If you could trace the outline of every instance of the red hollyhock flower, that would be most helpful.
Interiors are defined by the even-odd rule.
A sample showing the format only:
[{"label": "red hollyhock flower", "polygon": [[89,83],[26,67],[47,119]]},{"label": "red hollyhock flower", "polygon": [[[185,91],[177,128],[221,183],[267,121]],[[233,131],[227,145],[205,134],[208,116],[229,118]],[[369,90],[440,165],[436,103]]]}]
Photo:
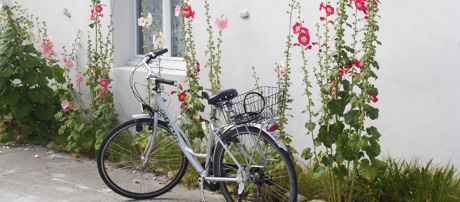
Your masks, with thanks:
[{"label": "red hollyhock flower", "polygon": [[308,36],[309,34],[309,30],[307,28],[301,27],[299,34],[300,33],[307,33]]},{"label": "red hollyhock flower", "polygon": [[354,72],[352,73],[358,76],[360,76],[360,73]]},{"label": "red hollyhock flower", "polygon": [[194,78],[194,75],[192,74],[189,75],[190,78]]},{"label": "red hollyhock flower", "polygon": [[312,48],[312,46],[310,45],[308,45],[307,49],[311,50]]},{"label": "red hollyhock flower", "polygon": [[188,4],[185,4],[182,9],[183,13],[186,18],[188,18],[192,17],[192,19],[194,19],[194,15],[195,13]]},{"label": "red hollyhock flower", "polygon": [[293,33],[295,34],[300,33],[302,26],[302,24],[298,22],[296,22],[292,28],[293,29]]},{"label": "red hollyhock flower", "polygon": [[101,79],[100,82],[99,82],[102,87],[106,88],[108,85],[108,80],[106,79]]},{"label": "red hollyhock flower", "polygon": [[196,64],[197,66],[197,72],[200,72],[200,64],[197,60]]},{"label": "red hollyhock flower", "polygon": [[183,90],[183,88],[181,84],[178,85],[178,86],[180,90]]},{"label": "red hollyhock flower", "polygon": [[374,102],[374,103],[378,101],[378,98],[374,95],[370,93],[369,92],[369,97],[371,97],[373,102]]},{"label": "red hollyhock flower", "polygon": [[312,42],[312,45],[317,45],[317,42]]},{"label": "red hollyhock flower", "polygon": [[328,15],[333,15],[334,13],[334,8],[332,6],[328,5],[325,7],[326,13]]},{"label": "red hollyhock flower", "polygon": [[343,70],[339,70],[338,72],[338,76],[341,77],[345,74]]},{"label": "red hollyhock flower", "polygon": [[347,64],[343,67],[348,71],[352,68],[352,64]]},{"label": "red hollyhock flower", "polygon": [[300,33],[298,37],[298,41],[301,45],[306,46],[309,44],[310,40],[310,34],[309,36],[308,32],[302,32],[304,33]]},{"label": "red hollyhock flower", "polygon": [[171,95],[175,93],[175,91],[171,91]]},{"label": "red hollyhock flower", "polygon": [[362,68],[362,67],[364,64],[364,62],[360,62],[358,59],[354,58],[354,63],[356,67],[361,68]]},{"label": "red hollyhock flower", "polygon": [[325,17],[320,17],[320,20],[323,21],[325,20]]},{"label": "red hollyhock flower", "polygon": [[363,11],[365,13],[367,13],[367,9],[365,5],[365,0],[355,0],[355,5],[357,9]]},{"label": "red hollyhock flower", "polygon": [[320,5],[319,11],[320,10],[321,11],[324,7],[323,1]]},{"label": "red hollyhock flower", "polygon": [[183,92],[179,94],[178,93],[178,98],[180,102],[184,102],[185,101],[185,97],[188,95],[184,92]]}]

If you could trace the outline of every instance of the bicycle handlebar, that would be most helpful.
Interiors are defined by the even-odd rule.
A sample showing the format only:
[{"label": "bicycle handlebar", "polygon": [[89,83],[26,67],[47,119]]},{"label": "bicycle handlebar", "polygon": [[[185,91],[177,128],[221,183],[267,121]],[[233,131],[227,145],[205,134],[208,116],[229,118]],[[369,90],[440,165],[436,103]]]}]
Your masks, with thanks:
[{"label": "bicycle handlebar", "polygon": [[168,49],[163,49],[156,52],[151,52],[147,54],[143,60],[144,67],[145,66],[148,70],[148,74],[147,79],[155,79],[156,84],[157,83],[161,83],[170,85],[174,85],[175,83],[175,81],[161,78],[154,74],[149,65],[148,65],[152,59],[155,59],[165,53],[168,52]]}]

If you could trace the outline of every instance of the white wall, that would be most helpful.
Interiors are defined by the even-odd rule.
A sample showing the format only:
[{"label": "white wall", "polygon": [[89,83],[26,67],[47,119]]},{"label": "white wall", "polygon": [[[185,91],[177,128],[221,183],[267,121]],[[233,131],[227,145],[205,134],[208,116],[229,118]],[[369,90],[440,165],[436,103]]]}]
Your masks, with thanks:
[{"label": "white wall", "polygon": [[[456,84],[460,73],[460,28],[457,24],[460,20],[460,2],[456,0],[448,0],[441,2],[422,0],[386,0],[379,5],[381,18],[379,21],[380,29],[378,36],[383,45],[377,48],[377,57],[381,68],[377,73],[379,79],[375,82],[379,92],[379,100],[375,105],[381,110],[379,119],[370,123],[376,126],[383,135],[380,142],[382,149],[382,156],[403,157],[409,160],[420,156],[424,161],[434,158],[436,163],[444,165],[450,162],[460,167],[460,156],[456,155],[457,145],[460,145],[460,107],[456,104],[460,97]],[[211,15],[215,17],[225,14],[229,20],[228,28],[223,32],[222,57],[222,85],[226,88],[234,87],[241,92],[251,89],[254,83],[251,67],[255,66],[262,85],[275,85],[274,64],[282,62],[289,20],[284,13],[291,1],[234,0],[232,1],[211,1]],[[89,17],[88,5],[90,1],[53,0],[20,0],[29,6],[32,12],[47,22],[49,32],[54,38],[57,44],[64,45],[73,39],[77,29],[86,30]],[[298,113],[305,108],[306,98],[301,95],[304,88],[301,81],[302,77],[299,66],[299,55],[295,52],[292,70],[292,84],[291,93],[294,97],[292,116],[287,131],[294,136],[293,146],[299,150],[312,145],[311,137],[305,136],[306,131],[303,126],[306,120],[305,115]],[[129,23],[132,18],[130,2],[116,1],[114,18],[115,67],[124,66],[132,56],[132,28]],[[126,87],[126,82],[130,72],[123,68],[115,68],[113,73],[116,104],[121,119],[129,118],[129,114],[139,112],[129,97],[130,93]],[[191,5],[196,12],[194,26],[199,60],[203,67],[207,59],[203,53],[207,39],[203,2],[199,0],[191,0]],[[314,37],[315,24],[321,14],[318,10],[321,0],[302,1],[304,24]],[[310,68],[316,65],[314,51],[308,54]],[[249,10],[249,19],[240,19],[239,12],[243,10]],[[72,15],[70,19],[61,14],[64,7],[68,8]],[[201,74],[204,86],[208,86],[206,69]],[[166,75],[171,78],[181,78],[173,75]]]}]

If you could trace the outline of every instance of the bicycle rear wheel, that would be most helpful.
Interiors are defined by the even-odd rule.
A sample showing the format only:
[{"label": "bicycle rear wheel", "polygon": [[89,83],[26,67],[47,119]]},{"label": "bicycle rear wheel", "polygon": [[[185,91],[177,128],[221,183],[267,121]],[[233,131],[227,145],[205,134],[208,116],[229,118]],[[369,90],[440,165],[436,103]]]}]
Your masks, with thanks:
[{"label": "bicycle rear wheel", "polygon": [[[230,151],[249,174],[249,182],[245,182],[245,190],[242,195],[243,201],[268,201],[273,202],[284,201],[295,202],[297,197],[297,179],[293,164],[289,156],[286,152],[281,149],[269,135],[257,128],[251,127],[241,127],[237,130],[234,130],[225,135],[223,139]],[[214,160],[214,172],[216,177],[236,177],[239,168],[221,144],[217,145]],[[239,197],[238,192],[238,184],[235,182],[220,182],[221,189],[226,200],[229,201],[238,201]]]},{"label": "bicycle rear wheel", "polygon": [[[128,121],[113,129],[102,142],[98,152],[97,164],[99,173],[105,184],[115,192],[126,197],[137,199],[143,199],[152,198],[163,194],[167,192],[177,185],[182,178],[186,170],[188,162],[181,150],[174,140],[172,135],[167,126],[164,122],[159,121],[156,136],[153,135],[153,121],[150,119],[137,119]],[[148,157],[142,157],[148,145],[151,137],[155,137],[153,146]]]}]

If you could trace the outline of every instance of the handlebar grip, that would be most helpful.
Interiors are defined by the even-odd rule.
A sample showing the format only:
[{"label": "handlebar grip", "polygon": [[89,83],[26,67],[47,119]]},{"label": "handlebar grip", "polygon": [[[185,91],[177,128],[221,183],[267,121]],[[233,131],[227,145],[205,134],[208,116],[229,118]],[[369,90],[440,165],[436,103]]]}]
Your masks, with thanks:
[{"label": "handlebar grip", "polygon": [[175,81],[161,78],[156,78],[155,83],[158,84],[163,83],[161,84],[174,85],[175,83]]},{"label": "handlebar grip", "polygon": [[169,51],[167,50],[169,49],[164,48],[166,49],[158,50],[160,51],[156,52],[155,53],[154,59],[155,58]]}]

